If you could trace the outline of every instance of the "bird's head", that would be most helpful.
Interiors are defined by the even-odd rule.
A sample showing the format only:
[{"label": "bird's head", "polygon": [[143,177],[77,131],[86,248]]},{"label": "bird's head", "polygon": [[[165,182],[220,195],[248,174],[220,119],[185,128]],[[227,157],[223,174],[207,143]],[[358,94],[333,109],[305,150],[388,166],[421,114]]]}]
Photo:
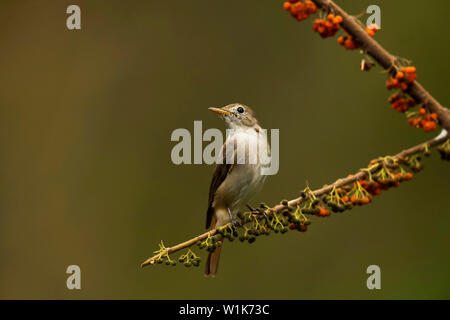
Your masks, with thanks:
[{"label": "bird's head", "polygon": [[212,107],[208,109],[218,114],[226,123],[227,127],[232,128],[240,128],[244,129],[249,128],[259,128],[259,124],[252,109],[245,105],[238,103],[233,103],[220,108],[216,108]]}]

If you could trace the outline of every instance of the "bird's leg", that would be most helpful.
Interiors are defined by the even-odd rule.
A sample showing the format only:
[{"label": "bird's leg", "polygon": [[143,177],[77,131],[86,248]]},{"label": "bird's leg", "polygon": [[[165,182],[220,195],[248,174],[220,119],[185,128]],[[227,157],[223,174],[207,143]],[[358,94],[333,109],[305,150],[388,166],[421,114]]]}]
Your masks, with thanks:
[{"label": "bird's leg", "polygon": [[233,229],[237,226],[241,226],[241,225],[238,221],[233,218],[230,208],[227,208],[231,223],[232,223]]}]

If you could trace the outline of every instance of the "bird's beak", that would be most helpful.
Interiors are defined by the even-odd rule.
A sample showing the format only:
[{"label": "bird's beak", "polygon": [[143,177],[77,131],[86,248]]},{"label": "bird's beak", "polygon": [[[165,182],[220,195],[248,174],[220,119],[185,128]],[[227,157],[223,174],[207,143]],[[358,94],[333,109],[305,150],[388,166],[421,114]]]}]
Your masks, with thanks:
[{"label": "bird's beak", "polygon": [[231,115],[232,113],[228,111],[224,110],[220,108],[211,107],[207,109],[209,109],[209,110],[222,115]]}]

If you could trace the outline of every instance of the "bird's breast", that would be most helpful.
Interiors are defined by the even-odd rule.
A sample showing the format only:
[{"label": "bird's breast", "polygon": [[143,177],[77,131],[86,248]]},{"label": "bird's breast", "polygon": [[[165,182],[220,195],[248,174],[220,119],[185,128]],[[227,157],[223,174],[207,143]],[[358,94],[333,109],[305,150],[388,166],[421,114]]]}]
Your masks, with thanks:
[{"label": "bird's breast", "polygon": [[215,202],[220,203],[230,208],[233,212],[237,210],[251,198],[256,193],[260,190],[264,182],[266,176],[261,174],[261,169],[258,145],[258,135],[248,131],[243,130],[236,133],[228,138],[226,144],[233,140],[236,145],[236,156],[233,168],[227,177],[218,189],[215,198]]}]

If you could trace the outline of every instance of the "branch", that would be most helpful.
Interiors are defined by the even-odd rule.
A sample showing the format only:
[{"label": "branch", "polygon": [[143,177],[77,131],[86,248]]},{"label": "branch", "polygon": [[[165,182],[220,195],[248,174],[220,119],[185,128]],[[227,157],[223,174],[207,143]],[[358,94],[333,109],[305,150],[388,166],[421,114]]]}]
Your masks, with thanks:
[{"label": "branch", "polygon": [[[390,74],[395,75],[396,71],[395,67],[399,67],[398,59],[392,55],[375,40],[371,37],[368,34],[356,19],[356,18],[350,15],[332,1],[330,0],[312,0],[318,7],[326,11],[329,11],[341,16],[343,20],[341,24],[345,31],[355,39],[363,50],[377,61],[382,67],[390,72]],[[450,111],[444,107],[426,90],[417,81],[413,81],[405,91],[418,102],[426,106],[431,112],[436,113],[440,122],[441,126],[450,132]]]},{"label": "branch", "polygon": [[[449,138],[450,126],[450,111],[445,108],[414,79],[402,90],[411,96],[418,103],[437,115],[440,124],[445,130],[437,137],[413,147],[406,149],[391,157],[387,156],[373,160],[367,168],[361,169],[355,173],[314,191],[310,191],[308,187],[299,198],[284,202],[271,208],[264,206],[265,209],[253,210],[240,220],[245,224],[248,216],[259,227],[258,219],[267,220],[264,226],[278,232],[277,226],[281,224],[282,216],[287,214],[293,228],[302,231],[306,231],[306,219],[302,212],[306,213],[308,203],[319,202],[325,203],[334,210],[342,211],[352,207],[352,203],[363,204],[370,202],[373,195],[379,193],[371,193],[397,185],[401,181],[410,179],[412,175],[407,179],[401,166],[400,173],[394,174],[390,168],[399,167],[398,163],[409,166],[415,171],[420,169],[418,153],[428,154],[428,149],[445,142],[439,149],[444,160],[450,160],[450,142]],[[374,59],[393,76],[397,75],[401,66],[397,58],[392,55],[370,36],[355,17],[351,16],[330,0],[311,0],[306,9],[314,13],[318,10],[315,5],[324,11],[341,17],[343,21],[337,21],[357,44],[363,51]],[[180,244],[167,248],[161,243],[160,248],[155,254],[142,263],[142,267],[166,260],[166,264],[176,265],[169,257],[170,254],[200,243],[200,247],[206,247],[214,251],[215,247],[214,235],[218,233],[224,235],[224,229],[232,229],[232,222],[218,229],[213,229]],[[189,261],[199,259],[189,249],[187,254],[181,257],[179,261],[185,261],[186,267],[191,265]],[[347,199],[343,201],[344,197],[348,198],[347,194],[353,197],[363,195],[366,201],[360,202]],[[310,14],[290,12],[300,20],[306,19]],[[330,212],[322,207],[316,207],[314,209],[320,208],[320,214],[312,213],[321,216],[328,216]],[[376,185],[376,190],[371,189],[370,185],[363,187],[363,183],[368,181]],[[294,1],[285,2],[285,9],[289,8]],[[249,229],[243,226],[246,236]],[[297,3],[297,8],[306,5]],[[340,196],[338,191],[342,191],[345,196]],[[282,232],[287,230],[282,223]],[[226,236],[229,240],[233,240],[233,236]],[[323,196],[321,201],[315,198]],[[187,261],[182,259],[188,255]],[[302,209],[299,204],[305,204]],[[377,176],[373,181],[372,175]],[[353,183],[353,190],[349,187]],[[275,228],[272,221],[276,221]],[[401,175],[399,179],[394,177]],[[339,208],[345,205],[345,209]],[[302,218],[298,219],[299,214]]]},{"label": "branch", "polygon": [[[313,194],[317,197],[330,192],[334,188],[338,188],[350,184],[368,176],[369,172],[371,173],[375,172],[379,168],[376,166],[370,166],[360,170],[356,173],[346,178],[340,179],[334,183],[330,185],[325,186],[320,189],[313,191]],[[448,139],[448,134],[445,134],[443,137],[435,138],[428,141],[415,146],[404,150],[392,157],[394,159],[404,159],[409,156],[422,152],[426,147],[430,148],[442,143]],[[304,200],[302,196],[288,202],[289,205],[298,205]],[[278,212],[283,209],[284,206],[280,204],[280,205],[273,207],[273,211]]]},{"label": "branch", "polygon": [[[339,179],[334,183],[323,187],[312,192],[317,197],[324,195],[336,188],[351,184],[368,176],[369,172],[372,173],[376,172],[379,168],[377,164],[360,170],[356,173],[345,178]],[[164,255],[173,253],[192,246],[201,241],[213,236],[217,233],[217,229],[213,229],[184,242],[169,248],[165,248],[141,264],[141,268],[153,263]],[[445,134],[415,146],[404,150],[392,157],[387,157],[391,159],[401,160],[433,147],[444,142],[449,138],[449,134]],[[266,210],[265,213],[268,215],[281,212],[287,206],[280,204]],[[308,199],[301,196],[288,202],[288,206],[296,206]],[[222,227],[227,228],[233,225],[230,223]]]}]

